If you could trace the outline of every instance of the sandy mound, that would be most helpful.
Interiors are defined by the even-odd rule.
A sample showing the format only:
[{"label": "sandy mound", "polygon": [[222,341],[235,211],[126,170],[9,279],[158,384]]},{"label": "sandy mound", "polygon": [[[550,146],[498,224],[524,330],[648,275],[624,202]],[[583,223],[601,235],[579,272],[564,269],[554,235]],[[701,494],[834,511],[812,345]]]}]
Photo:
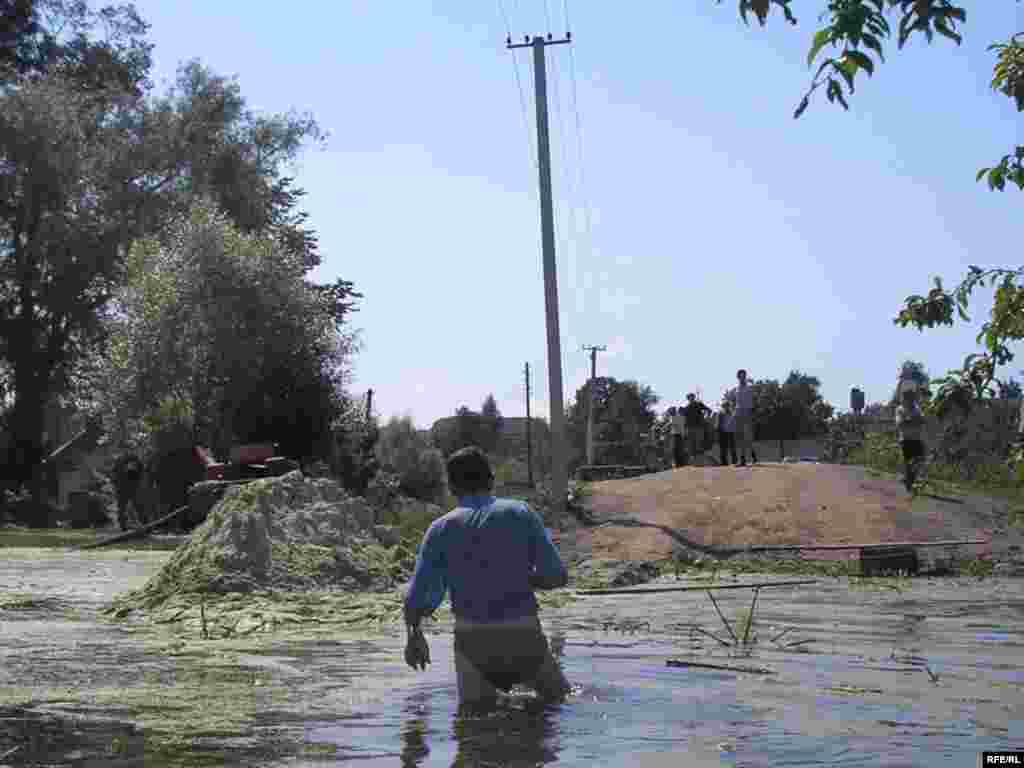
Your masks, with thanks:
[{"label": "sandy mound", "polygon": [[156,607],[170,598],[181,594],[295,590],[388,590],[408,575],[415,553],[395,542],[374,531],[375,511],[363,498],[349,496],[336,482],[326,479],[307,479],[297,470],[280,477],[260,480],[230,488],[186,542],[151,580],[128,600],[147,608]]},{"label": "sandy mound", "polygon": [[[872,476],[862,468],[822,464],[796,463],[792,464],[764,464],[749,468],[721,467],[687,467],[638,478],[593,483],[585,507],[599,521],[628,517],[676,529],[696,544],[719,547],[739,547],[758,544],[865,543],[991,538],[993,521],[1000,513],[990,500],[945,501],[930,497],[911,498],[896,479]],[[592,557],[616,560],[653,560],[670,556],[677,546],[669,536],[655,529],[614,527],[587,530],[584,544]],[[856,557],[855,551],[830,555],[807,551],[805,557]]]}]

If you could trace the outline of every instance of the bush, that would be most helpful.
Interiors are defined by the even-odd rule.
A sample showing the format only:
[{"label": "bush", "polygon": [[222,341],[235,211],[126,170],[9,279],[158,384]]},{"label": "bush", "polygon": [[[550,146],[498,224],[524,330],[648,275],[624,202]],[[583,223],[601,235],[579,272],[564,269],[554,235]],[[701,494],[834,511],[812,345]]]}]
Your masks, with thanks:
[{"label": "bush", "polygon": [[440,451],[430,445],[430,441],[417,431],[409,415],[401,417],[393,417],[380,431],[376,449],[378,458],[384,470],[397,475],[400,489],[405,493],[416,498],[439,503],[444,499],[446,488],[446,468],[444,458]]},{"label": "bush", "polygon": [[414,463],[407,467],[400,477],[400,488],[409,495],[419,499],[436,503],[441,503],[446,496],[446,467],[443,455],[438,449],[428,448],[419,452]]},{"label": "bush", "polygon": [[850,452],[848,463],[861,465],[885,472],[898,473],[903,472],[903,462],[902,451],[897,435],[888,433],[875,433],[866,435],[861,446]]}]

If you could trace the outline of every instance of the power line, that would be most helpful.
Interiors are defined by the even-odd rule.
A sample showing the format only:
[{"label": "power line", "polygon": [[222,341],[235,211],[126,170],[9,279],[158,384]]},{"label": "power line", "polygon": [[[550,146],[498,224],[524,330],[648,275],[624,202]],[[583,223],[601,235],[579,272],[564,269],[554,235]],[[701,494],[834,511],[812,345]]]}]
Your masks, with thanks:
[{"label": "power line", "polygon": [[[509,51],[519,98],[523,120],[524,131],[527,138],[531,167],[537,168],[537,157],[530,128],[525,94],[520,75],[517,60],[513,53]],[[506,43],[511,45],[512,33],[510,19],[506,10],[503,0],[498,0],[499,11],[504,21],[507,34]]]},{"label": "power line", "polygon": [[[553,64],[551,76],[557,138],[561,158],[559,178],[563,188],[561,198],[561,207],[566,215],[560,228],[557,216],[555,221],[556,237],[568,253],[570,246],[570,241],[575,246],[575,220],[570,171],[570,166],[567,154],[568,140],[568,129],[566,128],[564,112],[561,108],[559,62],[556,56]],[[574,246],[573,253],[577,252]]]},{"label": "power line", "polygon": [[[592,248],[591,212],[586,191],[584,167],[582,124],[578,102],[578,95],[575,59],[573,50],[574,46],[569,45],[569,51],[572,109],[574,113],[577,144],[577,166],[579,174],[579,192],[582,199],[584,211],[584,229],[587,252]],[[568,0],[564,0],[564,8],[567,31],[566,36],[571,40],[571,29],[569,17]]]}]

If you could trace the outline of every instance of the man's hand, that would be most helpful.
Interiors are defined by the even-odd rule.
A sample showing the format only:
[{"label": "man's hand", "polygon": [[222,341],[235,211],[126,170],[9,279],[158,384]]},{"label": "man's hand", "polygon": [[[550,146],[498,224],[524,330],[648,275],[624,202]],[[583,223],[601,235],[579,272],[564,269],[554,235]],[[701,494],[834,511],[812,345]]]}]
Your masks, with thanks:
[{"label": "man's hand", "polygon": [[417,626],[414,628],[410,628],[410,632],[405,649],[405,661],[412,669],[425,670],[426,666],[430,663],[430,656],[429,647],[421,628]]}]

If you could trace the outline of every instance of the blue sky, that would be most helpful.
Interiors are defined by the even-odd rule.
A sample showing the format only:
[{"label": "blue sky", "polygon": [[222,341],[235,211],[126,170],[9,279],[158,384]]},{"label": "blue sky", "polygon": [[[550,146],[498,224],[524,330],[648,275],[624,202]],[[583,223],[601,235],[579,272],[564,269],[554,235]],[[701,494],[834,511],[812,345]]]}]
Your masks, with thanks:
[{"label": "blue sky", "polygon": [[[973,305],[972,322],[921,334],[891,322],[907,295],[926,292],[934,274],[955,285],[968,265],[1015,265],[1024,232],[1020,192],[990,193],[973,175],[1024,140],[1021,121],[1010,101],[988,89],[993,59],[986,46],[1024,27],[1024,6],[1011,2],[974,2],[960,49],[945,39],[890,47],[874,78],[860,82],[848,114],[818,98],[799,122],[790,116],[810,80],[805,58],[823,1],[796,3],[800,24],[794,29],[776,15],[765,29],[743,26],[732,2],[651,0],[638,4],[569,1],[574,68],[566,45],[547,49],[558,241],[557,260],[565,399],[568,404],[590,371],[584,344],[608,345],[598,357],[598,373],[650,384],[667,408],[698,387],[711,403],[745,366],[755,378],[784,378],[793,366],[820,378],[825,399],[845,410],[851,386],[861,386],[870,402],[890,395],[901,359],[919,359],[934,376],[962,363],[992,303],[983,293]],[[250,107],[261,112],[309,111],[331,135],[325,149],[305,151],[295,172],[324,257],[315,279],[344,277],[366,295],[354,319],[364,345],[354,362],[353,392],[374,388],[379,415],[410,413],[422,428],[464,404],[476,409],[490,391],[507,417],[525,415],[523,364],[532,366],[534,415],[547,415],[547,359],[529,49],[515,55],[529,114],[524,115],[500,5],[504,5],[515,37],[565,29],[563,0],[404,2],[307,2],[286,18],[280,4],[237,0],[143,0],[135,5],[152,26],[157,82],[170,81],[179,62],[196,57],[220,74],[236,76]],[[571,104],[574,71],[580,131]]]}]

